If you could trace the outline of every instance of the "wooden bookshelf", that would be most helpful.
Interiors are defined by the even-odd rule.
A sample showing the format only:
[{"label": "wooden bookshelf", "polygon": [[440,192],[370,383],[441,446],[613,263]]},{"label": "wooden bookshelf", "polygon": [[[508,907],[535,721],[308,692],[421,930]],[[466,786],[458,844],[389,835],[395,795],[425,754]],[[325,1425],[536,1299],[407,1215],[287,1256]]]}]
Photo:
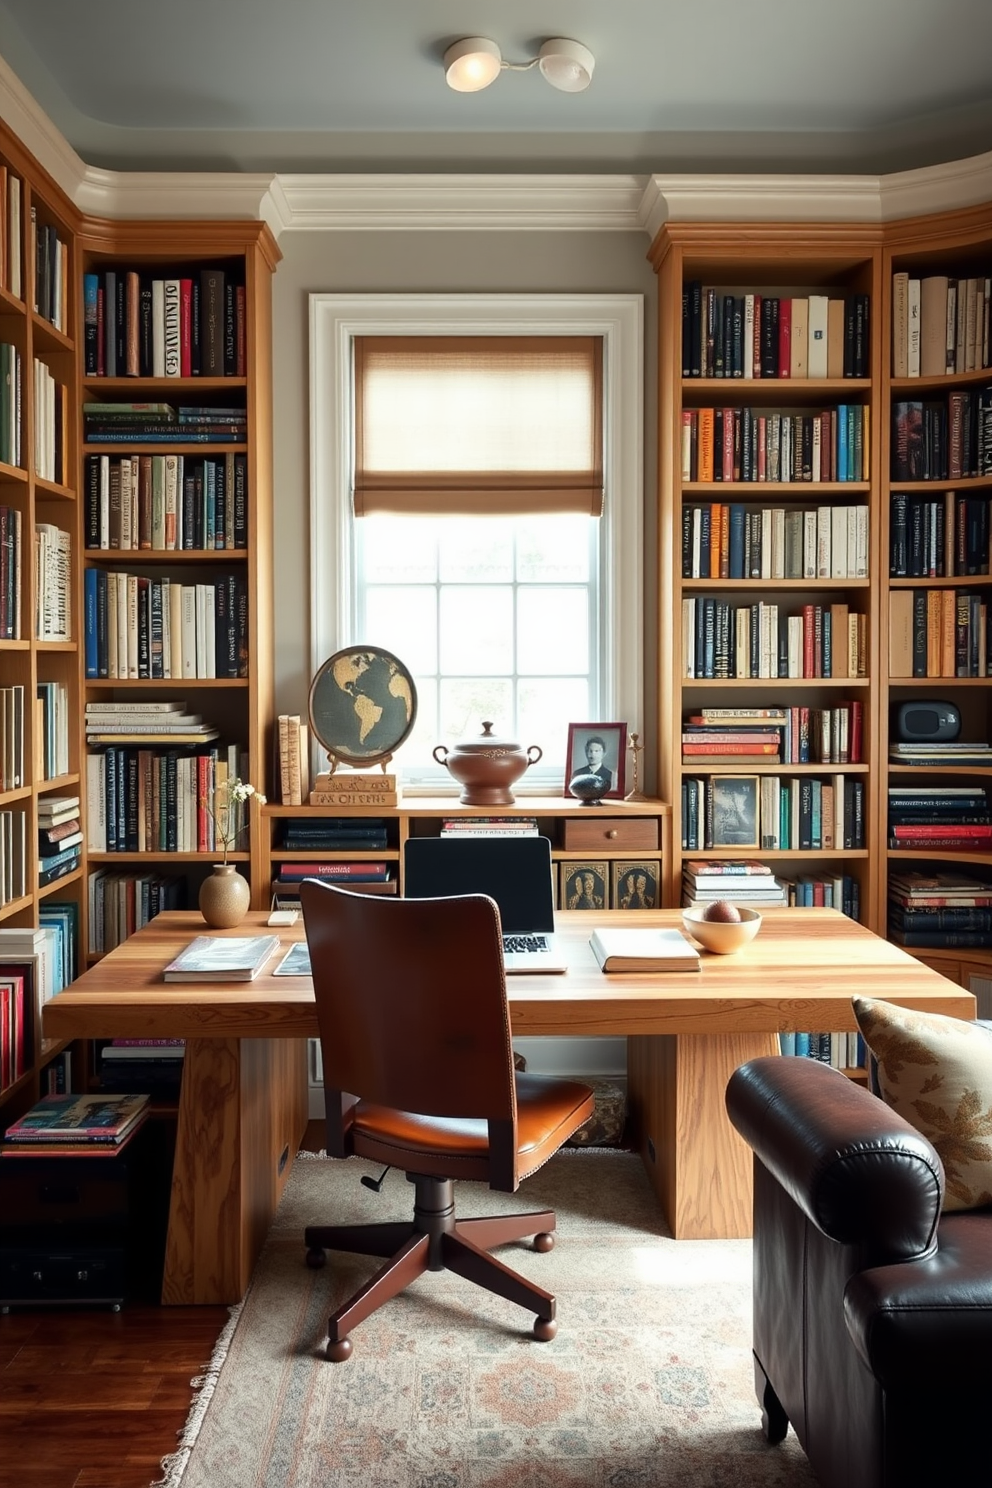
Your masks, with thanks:
[{"label": "wooden bookshelf", "polygon": [[[989,569],[988,514],[992,491],[992,469],[984,475],[950,467],[950,411],[952,400],[976,403],[982,391],[992,387],[992,358],[987,339],[969,356],[961,340],[964,324],[954,335],[948,356],[945,278],[956,283],[963,301],[966,281],[992,276],[992,203],[974,208],[891,224],[886,228],[882,262],[884,292],[882,317],[880,511],[883,561],[879,567],[882,676],[878,709],[880,789],[878,794],[880,851],[878,857],[879,933],[887,933],[886,904],[888,876],[902,868],[943,872],[959,868],[992,881],[992,853],[953,849],[901,851],[887,847],[887,791],[889,787],[977,786],[987,793],[992,783],[992,768],[890,764],[890,745],[896,742],[896,711],[900,703],[949,701],[961,712],[961,740],[992,741],[992,689],[985,636],[981,636],[981,664],[966,656],[967,642],[957,657],[931,658],[927,676],[891,675],[906,665],[889,666],[889,647],[895,612],[915,593],[922,604],[941,591],[953,605],[958,596],[974,595],[983,628],[992,585]],[[933,466],[933,478],[903,479],[898,462],[896,406],[910,401],[941,407],[948,424],[948,464]],[[900,495],[919,509],[926,502],[943,520],[943,538],[918,554],[934,561],[908,565],[930,570],[896,577],[891,560],[896,543],[894,498]],[[932,338],[930,357],[923,346],[919,372],[908,376],[905,358],[896,360],[901,343],[898,274],[938,290],[934,304],[945,311],[943,328],[936,326],[925,303],[921,319],[922,339]],[[966,987],[974,975],[988,979],[992,965],[992,948],[965,944],[909,948],[911,952]],[[956,505],[968,501],[980,504],[985,514],[984,552],[969,554],[978,564],[955,561]],[[928,322],[944,332],[943,348],[934,345]]]},{"label": "wooden bookshelf", "polygon": [[[760,858],[783,878],[845,877],[856,887],[861,921],[874,927],[879,920],[871,866],[876,855],[879,513],[878,508],[878,335],[881,231],[871,228],[669,224],[653,243],[651,258],[659,278],[660,658],[660,794],[671,802],[673,843],[667,885],[668,903],[680,903],[682,862],[692,857]],[[767,361],[773,331],[766,334],[764,369],[759,328],[756,349],[748,335],[740,375],[715,375],[683,348],[683,301],[691,312],[696,285],[703,307],[702,341],[707,341],[706,289],[738,306],[749,298],[808,307],[817,296],[825,315],[852,313],[857,296],[868,323],[860,361],[844,376],[843,348],[811,378],[804,358],[781,377]],[[852,701],[861,705],[861,758],[764,763],[757,756],[730,756],[708,767],[705,756],[683,760],[683,724],[708,708],[834,709]],[[800,548],[798,570],[770,547],[771,518],[766,523],[756,564],[733,565],[725,541],[722,556],[712,547],[713,569],[682,545],[698,532],[697,510],[736,506],[743,525],[761,509],[780,510],[780,531],[802,532],[800,514],[823,509],[828,532],[836,509],[850,507],[868,539],[863,571],[814,548],[815,573],[806,568]],[[706,831],[705,795],[725,793],[733,775],[757,778],[756,798],[787,789],[805,802],[828,791],[861,797],[862,836],[817,847],[784,813],[761,823],[750,847],[729,843]],[[727,461],[714,472],[734,479],[711,479],[697,449],[683,450],[683,425],[698,428],[707,410],[719,411],[728,434]],[[847,616],[861,616],[859,676],[848,668],[845,642],[832,646],[831,674],[826,675],[820,622],[830,609],[839,633]],[[773,638],[764,655],[748,640],[739,653],[736,638],[757,627],[755,606],[774,607],[765,623]],[[817,626],[817,654],[800,642],[787,657],[788,616],[806,614],[805,642]],[[838,453],[838,425],[855,426],[863,433],[859,461]],[[730,644],[707,650],[709,616],[721,622],[721,605],[729,616]],[[749,469],[739,452],[750,436],[754,462]],[[821,459],[813,457],[815,432],[820,436]]]},{"label": "wooden bookshelf", "polygon": [[[120,590],[129,580],[149,597],[149,633],[154,649],[124,658],[89,644],[84,655],[83,703],[181,701],[219,736],[177,753],[200,752],[206,763],[185,782],[186,810],[173,800],[168,735],[103,749],[102,771],[121,767],[140,750],[137,767],[154,802],[105,843],[90,830],[87,868],[132,878],[151,872],[178,879],[186,903],[195,908],[199,885],[220,851],[205,848],[204,782],[214,780],[211,753],[264,793],[273,709],[273,632],[271,422],[271,277],[280,256],[268,227],[258,222],[83,222],[77,243],[80,283],[99,287],[105,316],[111,314],[114,284],[129,283],[140,300],[139,352],[129,337],[116,348],[85,342],[85,326],[79,328],[86,369],[80,380],[80,541],[84,582]],[[83,421],[83,405],[136,402],[195,410],[220,409],[244,417],[244,429],[198,442],[195,424],[175,426],[161,439],[151,424],[129,439],[101,438]],[[167,625],[161,654],[150,624],[152,605],[168,608],[170,587],[191,603],[198,590],[213,610],[215,593],[227,604],[229,633],[215,608],[212,652],[206,656],[201,615],[195,620],[196,656],[191,660],[189,633],[183,630],[183,656]],[[151,298],[182,284],[201,296],[202,314],[193,306],[177,375],[169,375],[170,339],[162,351],[158,321],[154,357],[150,340]],[[99,487],[101,462],[105,482],[135,466],[141,486],[133,520],[117,537],[106,517],[107,486]],[[213,361],[208,347],[207,282],[220,274],[229,288],[227,366]],[[178,457],[176,532],[158,517],[166,457]],[[250,823],[228,858],[251,880],[254,845]],[[150,521],[146,484],[155,483],[155,521]],[[239,483],[237,521],[233,520],[235,471]],[[214,480],[207,475],[223,481],[223,502],[216,501]],[[134,818],[134,768],[127,797]],[[127,905],[128,927],[140,912]],[[121,375],[128,364],[138,375]]]},{"label": "wooden bookshelf", "polygon": [[[0,340],[6,348],[0,367],[0,500],[5,538],[0,634],[0,675],[5,703],[3,772],[0,781],[0,830],[3,834],[4,873],[0,875],[0,930],[36,927],[43,904],[81,903],[83,862],[55,881],[39,886],[39,803],[47,797],[79,794],[80,746],[72,722],[79,713],[79,554],[77,537],[76,430],[77,379],[75,243],[79,214],[4,124],[0,124]],[[0,1092],[0,1127],[15,1119],[42,1094],[46,1069],[66,1045],[41,1039],[38,986],[32,986],[24,1008],[24,1071]],[[40,688],[59,704],[46,721],[37,701]],[[40,561],[36,533],[45,529],[47,561]],[[17,950],[0,942],[0,956],[16,962]],[[47,541],[61,532],[61,543]],[[19,226],[12,203],[17,199]]]},{"label": "wooden bookshelf", "polygon": [[[600,864],[609,909],[613,881],[623,864],[644,863],[660,888],[664,882],[664,861],[669,851],[669,809],[660,800],[606,800],[592,809],[572,799],[519,796],[513,805],[504,807],[461,806],[456,797],[435,798],[410,796],[393,807],[318,807],[266,804],[259,808],[261,828],[256,834],[259,850],[254,856],[255,884],[254,907],[267,907],[280,862],[385,861],[401,893],[403,889],[403,846],[409,836],[438,836],[446,818],[467,821],[483,817],[536,818],[539,832],[551,840],[559,908],[569,907],[561,902],[561,883],[582,864]],[[387,847],[363,850],[304,850],[283,846],[284,823],[291,818],[312,821],[337,817],[356,820],[380,818],[385,822]]]}]

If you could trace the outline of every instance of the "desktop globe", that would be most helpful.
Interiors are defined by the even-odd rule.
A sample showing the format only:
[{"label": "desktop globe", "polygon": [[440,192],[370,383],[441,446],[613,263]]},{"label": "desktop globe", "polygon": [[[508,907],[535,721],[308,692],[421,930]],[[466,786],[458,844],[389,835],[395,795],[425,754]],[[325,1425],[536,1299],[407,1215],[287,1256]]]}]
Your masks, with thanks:
[{"label": "desktop globe", "polygon": [[309,700],[309,719],[314,736],[327,752],[333,768],[339,762],[356,768],[387,762],[415,726],[417,707],[416,687],[409,671],[395,655],[378,647],[356,646],[337,651],[320,668],[312,681]]}]

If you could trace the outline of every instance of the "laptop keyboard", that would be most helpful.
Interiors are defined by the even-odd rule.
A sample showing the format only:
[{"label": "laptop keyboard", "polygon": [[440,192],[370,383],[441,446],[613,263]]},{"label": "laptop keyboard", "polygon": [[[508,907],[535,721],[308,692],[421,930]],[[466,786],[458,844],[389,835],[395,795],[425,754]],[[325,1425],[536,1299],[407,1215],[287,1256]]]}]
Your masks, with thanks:
[{"label": "laptop keyboard", "polygon": [[504,953],[539,952],[548,950],[547,937],[542,934],[529,934],[521,935],[503,934],[503,947]]}]

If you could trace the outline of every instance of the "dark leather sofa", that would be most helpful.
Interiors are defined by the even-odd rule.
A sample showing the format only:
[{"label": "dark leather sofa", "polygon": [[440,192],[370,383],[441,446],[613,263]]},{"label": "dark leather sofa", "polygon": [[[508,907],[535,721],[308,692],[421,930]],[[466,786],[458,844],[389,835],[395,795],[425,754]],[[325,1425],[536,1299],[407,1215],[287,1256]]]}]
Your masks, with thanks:
[{"label": "dark leather sofa", "polygon": [[754,1357],[756,1386],[767,1439],[780,1442],[791,1422],[822,1488],[986,1488],[992,1485],[992,1209],[941,1214],[944,1173],[933,1146],[868,1090],[810,1058],[759,1058],[735,1070],[725,1096],[730,1119],[754,1151]]}]

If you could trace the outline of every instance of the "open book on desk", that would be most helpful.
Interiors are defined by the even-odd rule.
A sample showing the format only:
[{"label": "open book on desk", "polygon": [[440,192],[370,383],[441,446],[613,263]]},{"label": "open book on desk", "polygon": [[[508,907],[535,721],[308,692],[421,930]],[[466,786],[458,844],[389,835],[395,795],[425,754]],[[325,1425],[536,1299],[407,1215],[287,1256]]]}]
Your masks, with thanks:
[{"label": "open book on desk", "polygon": [[700,955],[678,928],[660,928],[608,927],[596,929],[590,939],[590,945],[601,969],[605,972],[699,971],[701,966]]},{"label": "open book on desk", "polygon": [[239,937],[204,936],[193,939],[179,955],[163,969],[163,980],[170,982],[247,981],[254,979],[280,944],[278,935]]}]

